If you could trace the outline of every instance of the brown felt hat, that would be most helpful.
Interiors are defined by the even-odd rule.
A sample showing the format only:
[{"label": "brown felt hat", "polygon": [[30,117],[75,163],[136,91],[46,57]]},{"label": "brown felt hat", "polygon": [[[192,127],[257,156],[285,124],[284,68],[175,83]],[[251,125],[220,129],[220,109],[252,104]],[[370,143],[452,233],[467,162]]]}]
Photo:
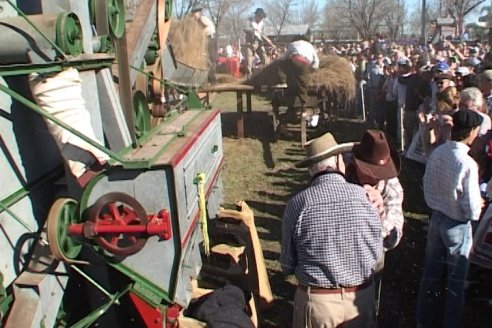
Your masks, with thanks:
[{"label": "brown felt hat", "polygon": [[394,149],[390,148],[384,132],[379,130],[367,130],[364,134],[360,143],[355,145],[352,151],[355,163],[360,172],[367,176],[377,180],[384,180],[396,177],[398,175],[400,167],[400,157]]},{"label": "brown felt hat", "polygon": [[317,138],[310,140],[305,144],[306,156],[304,159],[295,163],[295,167],[307,167],[313,164],[332,156],[351,151],[354,146],[354,142],[338,144],[334,137],[331,133],[327,133]]}]

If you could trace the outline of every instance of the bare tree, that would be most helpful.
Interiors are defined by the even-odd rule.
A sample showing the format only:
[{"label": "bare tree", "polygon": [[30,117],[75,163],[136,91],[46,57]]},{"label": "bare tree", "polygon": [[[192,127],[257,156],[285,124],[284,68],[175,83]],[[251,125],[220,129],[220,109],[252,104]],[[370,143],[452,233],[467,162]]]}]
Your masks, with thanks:
[{"label": "bare tree", "polygon": [[456,27],[456,34],[461,37],[463,33],[464,22],[464,18],[481,4],[485,2],[485,0],[443,0],[446,9],[450,16],[455,19]]},{"label": "bare tree", "polygon": [[251,0],[246,1],[242,1],[230,7],[227,13],[221,21],[221,34],[228,38],[228,42],[235,43],[244,38],[244,33],[243,31],[246,27],[247,19],[251,14],[249,10],[251,6]]},{"label": "bare tree", "polygon": [[262,2],[264,9],[267,14],[267,18],[274,30],[277,37],[281,32],[283,27],[288,24],[292,23],[294,21],[292,18],[295,7],[296,4],[294,0],[263,0]]},{"label": "bare tree", "polygon": [[366,39],[372,36],[377,32],[380,25],[391,10],[393,2],[392,0],[331,0],[330,5],[336,13],[339,16],[351,26],[356,29],[360,36]]},{"label": "bare tree", "polygon": [[[418,2],[416,6],[411,9],[408,13],[408,17],[406,21],[407,31],[416,35],[420,34],[422,21],[421,20],[421,15],[422,11],[421,2]],[[429,31],[431,22],[435,21],[439,16],[439,14],[441,3],[439,0],[435,0],[433,1],[427,0],[426,13],[427,13],[426,20],[427,24],[426,31]]]},{"label": "bare tree", "polygon": [[319,23],[320,17],[320,8],[317,0],[308,0],[301,3],[299,10],[299,16],[298,14],[299,19],[298,23],[302,24],[306,24],[311,27],[312,27]]},{"label": "bare tree", "polygon": [[348,38],[354,38],[358,33],[351,24],[348,15],[339,15],[340,5],[340,1],[335,1],[331,0],[333,1],[328,1],[322,11],[324,20],[321,23],[322,27],[326,32],[326,36],[330,39],[338,41],[344,36]]},{"label": "bare tree", "polygon": [[233,9],[243,1],[240,0],[206,0],[206,6],[210,14],[211,18],[214,23],[216,27],[216,33],[219,33],[221,22],[224,17],[230,13],[232,7]]},{"label": "bare tree", "polygon": [[406,16],[407,12],[405,4],[403,0],[393,0],[392,8],[384,18],[384,22],[386,26],[386,30],[388,34],[388,38],[391,40],[396,40],[401,32],[402,34],[404,20]]},{"label": "bare tree", "polygon": [[191,10],[193,7],[199,3],[199,0],[178,0],[174,2],[174,14],[176,18],[180,19],[187,15]]}]

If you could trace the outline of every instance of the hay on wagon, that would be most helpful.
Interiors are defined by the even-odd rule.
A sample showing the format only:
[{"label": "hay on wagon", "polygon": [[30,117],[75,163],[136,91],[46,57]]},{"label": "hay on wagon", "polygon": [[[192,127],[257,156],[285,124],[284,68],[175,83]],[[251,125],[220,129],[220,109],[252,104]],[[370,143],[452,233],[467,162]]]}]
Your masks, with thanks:
[{"label": "hay on wagon", "polygon": [[[343,98],[349,101],[355,99],[356,87],[356,80],[351,68],[348,60],[342,57],[329,55],[320,56],[320,64],[319,69],[311,73],[309,77],[309,85],[310,91],[315,92],[324,89],[326,92],[339,98]],[[264,86],[272,86],[279,83],[278,74],[280,67],[285,59],[281,58],[274,61],[263,69],[254,74],[246,83],[260,89]]]}]

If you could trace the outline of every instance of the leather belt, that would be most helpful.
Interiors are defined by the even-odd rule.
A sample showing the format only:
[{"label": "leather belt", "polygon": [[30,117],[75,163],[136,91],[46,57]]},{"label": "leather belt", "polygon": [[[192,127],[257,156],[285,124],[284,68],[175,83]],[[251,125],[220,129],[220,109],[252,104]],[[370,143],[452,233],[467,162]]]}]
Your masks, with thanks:
[{"label": "leather belt", "polygon": [[309,287],[304,285],[300,283],[298,284],[298,288],[303,291],[308,293],[308,288],[310,293],[315,294],[340,294],[343,292],[347,293],[351,293],[363,290],[371,286],[372,284],[372,280],[371,282],[367,282],[357,286],[347,287],[333,288],[313,287]]},{"label": "leather belt", "polygon": [[310,64],[310,61],[308,59],[301,55],[295,54],[297,55],[293,55],[289,57],[294,61],[308,65]]}]

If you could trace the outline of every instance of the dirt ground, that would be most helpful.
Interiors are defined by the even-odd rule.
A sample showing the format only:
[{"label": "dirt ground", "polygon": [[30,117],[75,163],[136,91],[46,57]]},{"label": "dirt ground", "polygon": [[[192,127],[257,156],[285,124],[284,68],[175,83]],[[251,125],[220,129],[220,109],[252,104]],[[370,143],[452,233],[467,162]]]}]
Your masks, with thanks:
[{"label": "dirt ground", "polygon": [[[289,126],[275,136],[272,131],[271,119],[268,114],[269,104],[261,103],[246,120],[246,139],[238,140],[235,134],[235,124],[236,114],[233,109],[224,110],[222,115],[225,153],[224,184],[226,203],[232,204],[239,199],[244,199],[255,210],[255,220],[261,240],[270,280],[275,299],[270,309],[261,313],[261,327],[291,327],[292,303],[295,290],[295,279],[283,275],[278,264],[281,217],[285,203],[292,194],[301,189],[308,183],[307,172],[293,169],[291,164],[303,156],[303,151],[300,147],[299,125]],[[428,210],[423,199],[420,179],[424,169],[415,163],[403,160],[400,178],[405,191],[405,200],[404,207],[406,220],[403,239],[397,248],[387,253],[382,289],[382,297],[379,318],[379,327],[415,327],[415,312],[417,291],[423,263]],[[492,271],[472,267],[470,277],[470,286],[467,292],[464,327],[492,327]],[[340,118],[326,126],[308,130],[309,137],[314,137],[330,130],[339,142],[351,140],[358,140],[367,127],[364,123]]]}]

